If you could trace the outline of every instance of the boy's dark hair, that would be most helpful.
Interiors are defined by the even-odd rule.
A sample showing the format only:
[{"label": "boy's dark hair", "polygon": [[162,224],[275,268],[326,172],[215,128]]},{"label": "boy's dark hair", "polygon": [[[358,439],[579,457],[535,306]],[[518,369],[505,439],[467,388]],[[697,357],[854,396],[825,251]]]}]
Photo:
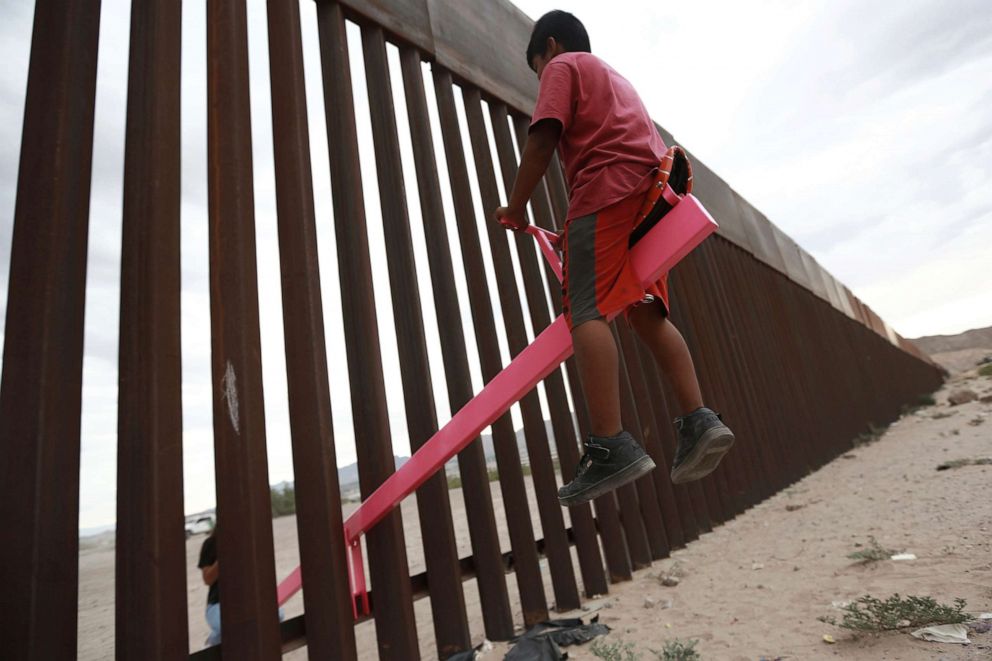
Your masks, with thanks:
[{"label": "boy's dark hair", "polygon": [[535,24],[527,49],[526,55],[528,67],[532,67],[533,58],[537,55],[543,55],[546,51],[547,38],[552,37],[568,51],[573,52],[591,52],[589,38],[584,26],[573,14],[560,10],[553,10],[542,16]]}]

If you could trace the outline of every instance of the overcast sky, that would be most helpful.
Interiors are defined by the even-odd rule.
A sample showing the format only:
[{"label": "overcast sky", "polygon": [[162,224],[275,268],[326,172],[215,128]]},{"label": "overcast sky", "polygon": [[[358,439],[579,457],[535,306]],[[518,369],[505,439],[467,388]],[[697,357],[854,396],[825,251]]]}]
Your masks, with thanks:
[{"label": "overcast sky", "polygon": [[[988,273],[992,243],[992,35],[992,5],[985,0],[858,2],[849,0],[739,2],[714,0],[686,3],[624,2],[622,12],[611,2],[519,0],[517,4],[534,19],[551,8],[569,8],[587,24],[593,49],[635,84],[658,121],[905,336],[953,332],[992,324],[992,293]],[[111,523],[115,519],[117,329],[129,2],[103,0],[91,208],[84,375],[81,527]],[[183,17],[183,332],[185,485],[187,512],[214,505],[207,279],[205,11],[203,3],[186,0]],[[264,1],[249,0],[256,213],[270,483],[292,479],[279,288]],[[355,460],[330,207],[331,200],[313,3],[302,1],[314,180],[338,464]],[[30,2],[0,0],[0,35],[0,303],[5,309],[10,245],[33,7]],[[388,290],[376,290],[396,454],[408,454]],[[383,260],[364,86],[355,78],[373,262]],[[439,419],[449,418],[438,345],[429,346]],[[419,226],[415,179],[407,166],[407,188],[414,227]],[[400,81],[393,79],[403,142],[408,143]],[[431,329],[429,278],[419,283]],[[419,263],[423,265],[423,233],[413,232]],[[361,72],[361,56],[352,43],[353,67]],[[482,385],[477,364],[472,364],[475,389]]]}]

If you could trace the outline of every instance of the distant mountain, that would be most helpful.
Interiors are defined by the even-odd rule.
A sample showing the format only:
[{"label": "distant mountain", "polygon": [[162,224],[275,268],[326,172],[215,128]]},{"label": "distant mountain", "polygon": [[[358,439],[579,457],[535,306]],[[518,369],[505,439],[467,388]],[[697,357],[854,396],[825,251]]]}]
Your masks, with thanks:
[{"label": "distant mountain", "polygon": [[[524,429],[517,429],[516,436],[517,445],[521,460],[523,464],[529,463],[529,457]],[[489,463],[495,463],[495,452],[493,440],[491,434],[482,434],[481,436],[485,457]],[[554,441],[555,437],[551,421],[545,419],[545,426],[552,458],[557,458],[557,448]]]},{"label": "distant mountain", "polygon": [[968,349],[980,349],[992,352],[992,327],[981,328],[969,330],[955,335],[943,335],[925,336],[912,340],[917,346],[930,355],[952,351],[958,351]]},{"label": "distant mountain", "polygon": [[[338,475],[340,490],[344,493],[350,491],[357,491],[359,486],[359,475],[357,462],[338,468]],[[408,461],[410,457],[394,455],[395,466],[397,469]]]}]

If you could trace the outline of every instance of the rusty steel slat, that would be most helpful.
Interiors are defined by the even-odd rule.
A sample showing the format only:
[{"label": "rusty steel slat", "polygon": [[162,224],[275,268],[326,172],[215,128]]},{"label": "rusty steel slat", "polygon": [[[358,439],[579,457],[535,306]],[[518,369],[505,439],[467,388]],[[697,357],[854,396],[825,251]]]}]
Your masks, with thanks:
[{"label": "rusty steel slat", "polygon": [[793,371],[786,368],[786,364],[795,364],[797,359],[795,334],[791,331],[788,323],[784,297],[778,294],[793,285],[783,273],[776,273],[774,277],[760,279],[753,288],[753,298],[761,304],[760,313],[770,331],[762,339],[761,353],[765,370],[771,373],[770,380],[771,393],[769,397],[773,399],[788,397],[790,407],[775,406],[776,413],[783,418],[782,430],[784,435],[783,440],[787,448],[786,465],[790,483],[806,474],[811,466],[805,437],[795,432],[801,427],[801,421],[807,406],[806,390],[800,386]]},{"label": "rusty steel slat", "polygon": [[303,593],[309,659],[356,659],[357,651],[352,615],[352,599],[346,578],[348,574],[331,410],[320,283],[299,4],[268,0],[267,9],[275,177],[288,394],[300,556],[306,587]]},{"label": "rusty steel slat", "polygon": [[[647,566],[654,560],[670,556],[670,548],[654,484],[653,472],[638,479],[632,484],[637,494],[637,502],[643,524],[648,549]],[[630,365],[619,340],[617,322],[613,322],[610,327],[617,347],[619,371],[618,375],[622,425],[625,430],[634,434],[638,441],[643,444],[643,440],[640,431],[643,427],[640,414],[634,396],[631,380],[631,369],[636,368],[632,356]]]},{"label": "rusty steel slat", "polygon": [[[412,452],[420,448],[438,429],[418,285],[418,277],[413,249],[400,150],[384,35],[381,28],[362,26],[362,37],[384,233],[408,430]],[[458,565],[458,555],[448,493],[447,478],[443,469],[429,478],[416,492],[438,654],[442,659],[471,647],[471,639]]]},{"label": "rusty steel slat", "polygon": [[[576,609],[580,602],[561,506],[557,498],[557,488],[546,429],[538,393],[535,387],[519,401],[538,511],[547,547],[548,562],[558,611]],[[491,219],[490,214],[501,203],[485,125],[480,92],[474,88],[463,88],[466,117],[482,202],[482,222],[488,236],[500,304],[511,359],[525,349],[528,342],[505,229]],[[508,157],[503,159],[504,166],[513,169],[513,150],[503,108],[503,125],[496,145]],[[508,169],[503,176],[514,174]],[[519,513],[530,516],[530,511]]]},{"label": "rusty steel slat", "polygon": [[[473,397],[472,385],[446,226],[420,56],[419,52],[410,47],[401,47],[400,56],[418,187],[435,305],[437,309],[438,329],[446,378],[450,409],[452,415]],[[458,455],[459,468],[480,598],[486,635],[491,641],[511,638],[514,630],[499,543],[485,458],[481,440],[477,438]]]},{"label": "rusty steel slat", "polygon": [[189,654],[183,490],[180,311],[180,80],[181,6],[175,2],[132,3],[123,200],[119,353],[117,498],[117,524],[115,554],[115,654],[118,659],[177,659]]},{"label": "rusty steel slat", "polygon": [[[570,507],[569,514],[576,543],[584,590],[587,596],[606,594],[608,587],[591,507],[588,503]],[[560,465],[568,464],[570,471],[578,464],[579,456],[572,414],[569,407],[561,369],[551,373],[544,381]],[[525,283],[530,314],[535,334],[544,330],[551,322],[543,289],[540,284],[540,267],[534,267],[533,243],[517,240],[518,255],[527,255]],[[531,199],[536,224],[550,230],[554,228],[547,191],[543,179]],[[549,265],[545,264],[544,272],[556,311],[561,308],[560,284]],[[524,145],[526,141],[528,121],[523,117],[518,115],[513,118],[518,145]],[[567,470],[562,466],[562,476]]]},{"label": "rusty steel slat", "polygon": [[[329,0],[317,3],[317,13],[324,91],[335,232],[341,288],[342,311],[361,493],[364,500],[395,470],[378,333],[367,231],[345,19],[340,4]],[[377,593],[390,595],[388,599],[379,599],[374,605],[379,658],[411,661],[420,658],[401,514],[397,508],[366,534],[371,581]]]},{"label": "rusty steel slat", "polygon": [[[678,267],[669,274],[669,289],[683,293],[686,305],[681,305],[673,298],[670,313],[670,320],[680,331],[683,336],[692,356],[705,402],[707,396],[708,379],[701,372],[698,358],[701,346],[697,341],[686,309],[699,301],[698,293],[684,283]],[[700,531],[708,532],[725,520],[722,511],[722,503],[715,491],[713,480],[696,480],[687,485],[693,493],[695,509]],[[686,414],[681,408],[670,384],[666,380],[665,387],[666,400],[676,416]],[[673,454],[677,442],[673,436]]]},{"label": "rusty steel slat", "polygon": [[[796,473],[794,461],[798,454],[795,442],[787,443],[789,436],[786,422],[795,406],[783,407],[777,404],[786,394],[782,380],[770,377],[782,361],[774,359],[773,347],[781,349],[788,338],[777,338],[773,319],[765,314],[760,288],[754,285],[764,273],[757,261],[753,262],[727,242],[720,241],[713,244],[713,252],[724,268],[713,275],[720,279],[727,278],[734,288],[734,295],[727,298],[729,317],[753,331],[741,334],[736,339],[740,342],[746,388],[753,396],[753,416],[761,421],[760,431],[764,439],[756,438],[750,442],[758,444],[759,454],[766,442],[771,446],[775,467],[771,477],[773,481],[762,485],[773,492],[792,482]],[[766,472],[771,468],[768,458],[761,460],[758,468]]]},{"label": "rusty steel slat", "polygon": [[[783,297],[786,312],[785,317],[789,334],[792,339],[795,353],[794,360],[807,364],[810,356],[814,356],[818,343],[809,336],[817,333],[817,327],[808,321],[807,309],[811,294],[806,290],[798,286],[792,286],[795,282],[783,283]],[[803,419],[795,424],[804,426],[809,420],[813,419],[817,412],[815,392],[810,390],[810,383],[805,374],[797,372],[793,377],[797,385],[797,392],[802,392],[805,400]],[[803,438],[808,458],[807,468],[810,472],[820,467],[824,462],[823,453],[816,442],[816,435],[810,435]]]},{"label": "rusty steel slat", "polygon": [[246,9],[244,1],[209,0],[207,6],[209,238],[214,441],[218,523],[217,554],[224,578],[222,620],[224,658],[235,659],[270,659],[279,657],[279,632],[277,616],[271,512],[267,470],[258,306],[247,47]]},{"label": "rusty steel slat", "polygon": [[79,475],[81,391],[88,222],[100,2],[96,0],[37,0],[35,11],[13,225],[0,403],[0,521],[10,533],[0,549],[0,582],[4,587],[4,598],[0,600],[0,640],[11,659],[40,660],[75,657],[77,646]]},{"label": "rusty steel slat", "polygon": [[[462,256],[482,374],[486,381],[491,380],[502,368],[494,318],[484,268],[481,245],[476,223],[464,146],[461,137],[456,108],[451,73],[435,65],[433,72],[443,138]],[[492,438],[498,466],[500,487],[505,506],[506,518],[525,623],[529,626],[548,618],[548,609],[540,572],[519,454],[511,418],[508,411],[492,425]]]},{"label": "rusty steel slat", "polygon": [[[640,342],[638,346],[642,356],[643,371],[649,387],[658,394],[651,399],[656,420],[660,420],[658,428],[663,452],[669,467],[673,463],[677,445],[673,420],[680,413],[673,403],[676,399],[666,376],[661,371],[655,361],[651,359],[649,350]],[[670,473],[667,477],[670,483],[679,507],[680,518],[687,543],[696,539],[704,532],[709,532],[712,528],[711,520],[703,491],[698,481],[685,484],[671,484]],[[669,284],[671,289],[672,283],[671,278]]]},{"label": "rusty steel slat", "polygon": [[[701,369],[699,356],[702,346],[695,335],[688,308],[693,305],[700,306],[699,292],[695,291],[682,277],[680,269],[676,269],[669,274],[669,287],[684,294],[685,305],[681,305],[673,298],[670,320],[680,330],[690,351],[703,394],[704,401],[708,399],[708,379]],[[712,480],[697,480],[686,485],[692,493],[700,531],[708,532],[725,520],[722,501]],[[665,390],[666,398],[674,417],[686,414],[682,410],[666,375]],[[673,434],[673,455],[678,441]]]},{"label": "rusty steel slat", "polygon": [[[553,579],[557,568],[561,580],[554,584],[558,611],[579,607],[580,601],[559,502],[557,498],[557,485],[551,459],[549,442],[536,388],[528,394],[520,404],[525,416],[525,427],[534,475],[534,487],[548,512],[540,512],[546,540],[550,541],[550,563]],[[486,223],[500,287],[500,297],[511,342],[511,354],[523,350],[527,343],[519,291],[514,285],[506,230],[486,217]],[[514,233],[517,256],[524,285],[524,294],[535,335],[551,324],[536,248],[532,237]],[[488,106],[500,169],[506,190],[512,190],[517,170],[517,162],[506,106],[496,103]],[[585,534],[576,536],[580,554],[587,564],[599,562],[598,551],[591,525],[591,517],[586,506],[586,519],[580,512],[576,530]],[[478,136],[479,147],[476,151],[476,163],[482,157],[484,172],[480,170],[480,181],[485,178],[489,183],[482,187],[485,207],[494,202],[486,197],[495,194],[498,202],[495,175],[484,132]],[[552,413],[552,421],[564,422],[564,389],[559,387],[557,400],[552,400],[551,392],[547,391],[549,409],[558,407],[558,413]],[[554,534],[548,533],[548,513],[554,528]],[[472,99],[471,116],[475,116],[476,100]],[[560,377],[560,371],[556,370],[551,377]],[[528,419],[532,428],[527,430]]]},{"label": "rusty steel slat", "polygon": [[642,361],[646,360],[655,361],[649,352],[646,358],[637,346],[638,338],[629,324],[625,321],[616,323],[616,330],[621,350],[627,364],[631,392],[638,416],[638,437],[645,449],[656,463],[656,468],[651,475],[654,482],[656,499],[660,512],[669,549],[679,548],[685,545],[685,537],[670,477],[670,469],[661,446],[661,440],[652,399],[662,397],[661,391],[652,391],[647,384],[646,367]]},{"label": "rusty steel slat", "polygon": [[[744,318],[727,315],[731,297],[718,287],[711,275],[725,264],[713,258],[710,245],[703,245],[686,260],[680,273],[685,281],[692,282],[699,292],[697,300],[706,301],[705,316],[695,324],[701,343],[708,355],[700,356],[701,367],[710,372],[711,388],[717,410],[721,408],[720,400],[727,403],[725,413],[728,423],[741,440],[721,463],[713,475],[714,480],[721,485],[720,492],[727,504],[729,516],[734,516],[762,499],[778,471],[768,473],[768,468],[761,464],[767,442],[766,425],[759,424],[752,415],[755,406],[753,400],[754,388],[747,385],[745,371],[738,366],[742,350],[737,340],[747,326]],[[712,244],[724,240],[719,237]]]},{"label": "rusty steel slat", "polygon": [[655,476],[657,489],[664,513],[667,507],[675,510],[678,524],[677,535],[673,537],[670,532],[670,541],[673,548],[678,548],[699,537],[697,519],[698,515],[694,506],[690,490],[686,485],[676,485],[671,482],[670,471],[675,449],[675,444],[672,427],[669,421],[672,417],[666,400],[667,394],[663,385],[655,359],[646,345],[639,340],[634,345],[641,368],[641,373],[647,391],[651,393],[649,400],[650,417],[654,419],[654,429],[655,435],[647,437],[648,444],[647,449],[660,467]]},{"label": "rusty steel slat", "polygon": [[[741,294],[730,299],[732,317],[750,325],[757,330],[760,323],[762,332],[752,332],[748,334],[750,348],[746,373],[753,376],[755,392],[763,394],[758,400],[759,411],[755,411],[775,447],[777,470],[776,489],[789,485],[803,473],[799,465],[805,449],[802,443],[797,443],[789,432],[790,427],[798,424],[796,398],[805,396],[803,392],[788,385],[789,376],[784,366],[792,361],[782,359],[783,353],[791,351],[792,341],[776,324],[776,319],[767,306],[766,289],[758,284],[768,271],[726,242],[716,242],[713,247],[726,266],[725,275],[730,276]],[[791,401],[789,406],[780,406],[779,401]]]},{"label": "rusty steel slat", "polygon": [[563,227],[566,217],[568,205],[568,192],[567,185],[558,155],[556,153],[550,161],[548,171],[545,177],[546,185],[548,189],[554,214],[558,220],[559,227]]},{"label": "rusty steel slat", "polygon": [[776,338],[772,319],[764,314],[762,295],[754,283],[764,275],[766,266],[726,241],[713,243],[712,249],[725,268],[713,276],[732,284],[738,292],[728,300],[729,315],[754,329],[751,333],[742,334],[738,337],[741,347],[740,356],[745,363],[742,371],[746,389],[752,396],[751,412],[754,418],[761,421],[760,426],[766,441],[756,439],[754,443],[769,443],[770,456],[763,461],[776,467],[765,485],[772,493],[790,484],[798,473],[795,461],[799,453],[785,425],[789,415],[783,415],[783,408],[778,402],[787,395],[783,379],[770,378],[770,373],[780,365],[773,352],[778,348],[780,352],[788,338]]},{"label": "rusty steel slat", "polygon": [[[683,290],[687,292],[687,304],[684,308],[682,331],[690,333],[698,349],[691,355],[705,393],[705,401],[714,409],[727,415],[729,425],[733,428],[739,411],[743,412],[744,406],[739,394],[733,387],[723,369],[724,362],[729,356],[726,337],[729,327],[722,323],[720,311],[726,303],[722,297],[698,278],[695,267],[704,258],[701,246],[681,262],[678,271]],[[742,472],[747,471],[750,447],[743,443],[737,447],[722,461],[719,468],[700,483],[715,496],[716,513],[720,522],[728,521],[745,508],[738,487]],[[721,329],[722,333],[713,333],[714,326]]]},{"label": "rusty steel slat", "polygon": [[[632,579],[631,555],[620,517],[619,504],[616,493],[610,492],[594,500],[597,527],[603,540],[603,550],[611,582],[621,582]],[[552,157],[549,168],[544,179],[553,208],[553,216],[547,229],[560,229],[564,227],[568,203],[564,183],[557,155]],[[578,425],[582,439],[588,438],[590,431],[588,413],[575,360],[573,356],[564,363],[568,377]],[[549,284],[555,309],[562,310],[561,285],[548,273]],[[577,461],[568,466],[562,466],[562,478],[567,482],[574,478]]]}]

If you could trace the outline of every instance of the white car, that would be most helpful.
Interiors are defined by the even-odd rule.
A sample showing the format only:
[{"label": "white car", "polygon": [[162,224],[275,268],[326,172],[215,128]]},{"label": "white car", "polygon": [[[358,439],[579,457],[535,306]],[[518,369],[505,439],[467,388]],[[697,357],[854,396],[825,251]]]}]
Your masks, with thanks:
[{"label": "white car", "polygon": [[196,534],[207,533],[211,531],[216,524],[216,518],[214,513],[201,513],[192,515],[186,517],[185,522],[186,537],[188,538]]}]

